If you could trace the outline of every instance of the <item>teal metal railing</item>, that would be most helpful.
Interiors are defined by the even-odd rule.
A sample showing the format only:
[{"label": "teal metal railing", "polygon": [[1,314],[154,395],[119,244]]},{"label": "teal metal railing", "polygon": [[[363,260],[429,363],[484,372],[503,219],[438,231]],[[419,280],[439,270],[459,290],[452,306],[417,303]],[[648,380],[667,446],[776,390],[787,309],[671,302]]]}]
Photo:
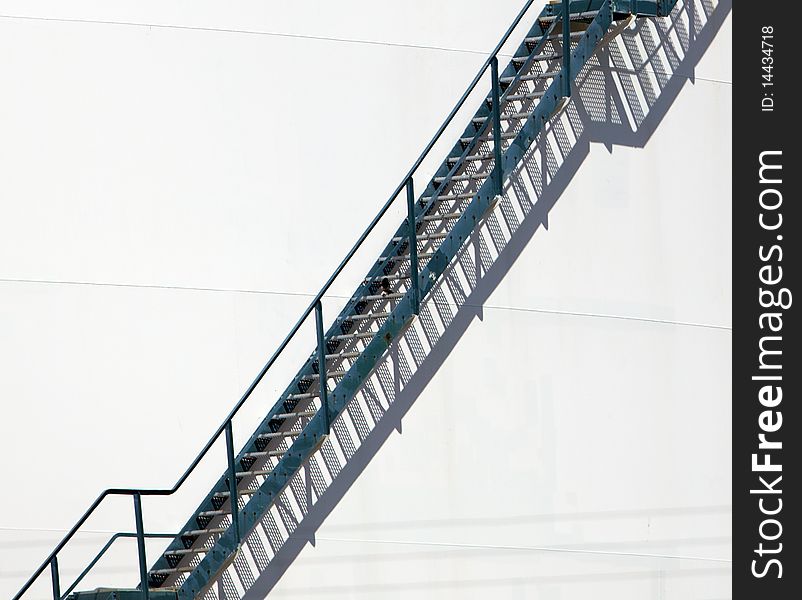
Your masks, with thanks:
[{"label": "teal metal railing", "polygon": [[[220,425],[173,486],[167,489],[110,488],[103,491],[88,508],[11,600],[20,600],[42,573],[50,566],[53,596],[54,600],[65,598],[95,565],[117,539],[133,537],[137,539],[141,585],[144,599],[148,599],[147,567],[145,551],[145,538],[167,537],[169,534],[148,534],[144,532],[141,502],[142,496],[169,496],[178,491],[204,458],[215,443],[225,433],[230,481],[236,481],[235,474],[232,421],[267,373],[312,313],[316,311],[320,315],[322,298],[405,188],[409,197],[413,197],[413,178],[417,171],[453,120],[486,72],[493,64],[494,88],[498,86],[497,58],[500,51],[531,7],[535,0],[528,0],[501,38],[455,105],[405,176],[304,311],[301,316]],[[58,569],[58,555],[106,498],[115,495],[127,495],[133,498],[137,533],[116,533],[63,595],[60,591],[60,581]],[[232,487],[232,510],[236,510],[237,491],[235,483]]]},{"label": "teal metal railing", "polygon": [[[236,538],[240,539],[239,528],[235,460],[233,441],[233,419],[311,314],[315,312],[318,358],[321,369],[325,369],[325,347],[322,324],[322,298],[393,204],[402,191],[406,190],[410,241],[412,285],[414,313],[419,308],[420,296],[414,222],[414,175],[453,120],[489,68],[492,79],[492,122],[494,139],[501,140],[500,132],[498,56],[502,48],[532,6],[535,0],[528,0],[515,18],[437,131],[390,196],[304,311],[301,316],[220,425],[173,486],[168,489],[111,488],[103,491],[83,514],[26,582],[12,600],[20,600],[36,580],[49,566],[54,600],[62,600],[71,593],[116,541],[123,538],[137,538],[137,543],[142,596],[147,600],[149,593],[145,544],[146,538],[174,538],[175,534],[154,534],[144,532],[141,496],[169,496],[178,491],[223,434],[225,438],[231,501],[232,519]],[[133,498],[136,533],[120,533],[113,535],[105,545],[63,594],[60,590],[58,556],[80,528],[109,495],[127,495]],[[623,13],[635,13],[647,16],[667,16],[677,0],[563,0],[562,6],[546,6],[544,13],[553,15],[564,23],[568,15],[607,3],[610,10]],[[495,170],[493,181],[496,193],[501,193],[502,167],[501,144],[494,144]],[[570,52],[564,52],[563,72],[569,75],[572,69]],[[570,96],[571,77],[565,75],[562,80],[564,97]],[[563,47],[570,47],[570,27],[563,27]],[[324,413],[328,417],[326,386],[322,386],[321,397]],[[321,380],[325,380],[325,373],[321,372]]]}]

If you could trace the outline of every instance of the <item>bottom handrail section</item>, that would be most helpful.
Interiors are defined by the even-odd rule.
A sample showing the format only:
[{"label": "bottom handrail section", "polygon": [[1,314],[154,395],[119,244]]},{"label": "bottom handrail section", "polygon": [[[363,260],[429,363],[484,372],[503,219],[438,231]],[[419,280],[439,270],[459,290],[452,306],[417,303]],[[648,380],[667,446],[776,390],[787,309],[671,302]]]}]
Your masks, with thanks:
[{"label": "bottom handrail section", "polygon": [[[100,560],[118,539],[128,538],[137,539],[137,533],[133,532],[118,532],[111,536],[107,542],[89,563],[65,592],[61,596],[61,600],[65,600],[90,571]],[[144,533],[145,538],[168,539],[172,539],[177,535],[174,533]],[[136,590],[138,597],[141,597],[141,591]],[[82,598],[87,597],[82,594]]]}]

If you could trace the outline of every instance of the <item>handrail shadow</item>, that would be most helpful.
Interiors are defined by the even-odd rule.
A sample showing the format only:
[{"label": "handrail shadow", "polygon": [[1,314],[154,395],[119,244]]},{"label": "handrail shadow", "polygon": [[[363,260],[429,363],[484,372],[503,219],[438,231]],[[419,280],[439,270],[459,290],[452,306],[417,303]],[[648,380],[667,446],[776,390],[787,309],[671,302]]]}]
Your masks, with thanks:
[{"label": "handrail shadow", "polygon": [[482,307],[539,229],[548,227],[548,215],[589,154],[591,141],[639,148],[645,146],[678,96],[731,11],[732,0],[679,2],[668,19],[640,19],[595,53],[577,79],[574,96],[561,115],[551,121],[510,178],[502,202],[467,242],[422,306],[419,319],[391,349],[341,417],[333,423],[330,438],[295,477],[258,526],[243,543],[241,552],[206,595],[205,599],[264,599],[308,542],[315,544],[315,533],[394,430],[400,430],[401,420],[445,361],[474,319],[482,316]]}]

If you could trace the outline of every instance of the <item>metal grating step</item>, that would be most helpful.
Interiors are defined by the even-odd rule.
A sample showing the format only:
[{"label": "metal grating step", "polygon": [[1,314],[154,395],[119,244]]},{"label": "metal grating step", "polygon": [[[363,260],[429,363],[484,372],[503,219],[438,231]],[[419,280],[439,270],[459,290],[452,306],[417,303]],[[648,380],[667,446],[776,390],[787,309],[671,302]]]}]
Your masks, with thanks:
[{"label": "metal grating step", "polygon": [[515,57],[511,60],[515,64],[520,65],[524,64],[531,59],[534,62],[550,61],[563,58],[561,53],[546,53],[548,54],[543,54],[531,56]]},{"label": "metal grating step", "polygon": [[453,212],[451,213],[436,214],[423,217],[423,221],[427,222],[431,222],[447,220],[453,220],[458,219],[462,216],[463,212]]},{"label": "metal grating step", "polygon": [[[518,113],[501,115],[501,121],[523,120],[531,116],[534,112],[520,112]],[[489,117],[478,117],[472,120],[475,122],[482,123],[486,121]]]},{"label": "metal grating step", "polygon": [[545,89],[544,91],[540,91],[522,94],[512,94],[505,97],[505,100],[510,101],[522,101],[542,98],[545,94]]},{"label": "metal grating step", "polygon": [[[275,419],[287,419],[292,418],[311,417],[315,415],[317,411],[313,411],[291,412],[277,414],[272,417]],[[317,375],[311,376],[310,374],[310,378],[314,377],[317,378]]]},{"label": "metal grating step", "polygon": [[246,458],[253,458],[274,457],[284,456],[285,450],[274,450],[272,451],[258,451],[248,452],[242,455]]},{"label": "metal grating step", "polygon": [[[530,45],[538,43],[543,40],[552,41],[558,41],[562,40],[562,34],[551,34],[553,35],[544,36],[528,37],[525,39],[525,43]],[[577,39],[584,35],[585,31],[578,31],[576,32],[571,32],[570,37],[572,39]]]},{"label": "metal grating step", "polygon": [[[387,257],[381,257],[379,261],[382,261],[390,259],[395,260],[409,260],[411,255],[407,252],[400,255],[394,255]],[[420,260],[428,259],[434,256],[434,253],[418,253],[417,258]],[[389,316],[389,313],[382,313],[388,316]]]},{"label": "metal grating step", "polygon": [[[460,200],[465,199],[469,199],[474,197],[476,193],[474,192],[469,193],[449,194],[439,195],[435,197],[439,201]],[[427,201],[431,199],[431,197],[423,197]]]},{"label": "metal grating step", "polygon": [[[254,494],[258,493],[259,489],[246,488],[246,489],[238,490],[237,494],[240,496],[254,495]],[[230,496],[230,492],[226,491],[222,491],[215,494],[218,497],[228,498]]]},{"label": "metal grating step", "polygon": [[198,547],[196,548],[192,548],[172,550],[164,553],[170,555],[184,556],[198,554],[207,553],[211,549],[204,547]]},{"label": "metal grating step", "polygon": [[[427,241],[444,238],[448,234],[444,233],[432,233],[434,234],[419,235],[415,237],[419,241]],[[405,241],[409,238],[403,237],[396,237],[392,238],[392,242],[400,242]]]},{"label": "metal grating step", "polygon": [[[480,137],[470,137],[460,138],[460,143],[467,145],[476,140],[480,142],[490,142],[494,141],[492,136],[485,137],[484,135]],[[514,139],[517,134],[513,132],[503,132],[502,135],[502,139]]]},{"label": "metal grating step", "polygon": [[169,575],[179,573],[186,573],[190,572],[194,570],[194,566],[183,566],[179,567],[153,570],[149,572],[149,575],[154,576],[165,575]]},{"label": "metal grating step", "polygon": [[210,517],[221,516],[225,515],[230,514],[230,511],[216,510],[210,511],[203,511],[198,513],[198,516],[203,517]]},{"label": "metal grating step", "polygon": [[446,159],[450,167],[460,162],[481,162],[494,159],[493,153],[485,153],[483,154],[478,154],[456,157]]},{"label": "metal grating step", "polygon": [[380,282],[384,280],[392,281],[408,279],[410,278],[409,274],[400,275],[396,274],[397,275],[381,275],[373,277],[368,279],[368,281],[376,281]]},{"label": "metal grating step", "polygon": [[556,70],[540,73],[536,73],[519,76],[514,76],[500,77],[499,80],[502,84],[512,83],[514,81],[531,81],[554,78],[560,74],[561,70]]},{"label": "metal grating step", "polygon": [[384,295],[369,295],[360,297],[359,300],[362,301],[372,302],[380,300],[398,299],[403,297],[405,295],[402,293],[389,293]]},{"label": "metal grating step", "polygon": [[[327,378],[340,378],[344,376],[347,372],[342,370],[338,370],[334,371],[328,371],[326,374]],[[316,380],[320,378],[319,374],[311,374],[306,377]],[[276,417],[279,418],[286,418],[284,417]]]},{"label": "metal grating step", "polygon": [[[569,20],[572,21],[591,19],[595,18],[598,14],[599,11],[585,11],[587,12],[573,13],[569,14]],[[562,19],[561,15],[556,14],[540,17],[539,18],[540,22],[548,23],[553,22],[558,19]]]},{"label": "metal grating step", "polygon": [[[376,320],[385,318],[389,317],[390,313],[386,312],[381,312],[377,313],[371,313],[356,315],[349,316],[346,320],[351,321],[365,321]],[[378,260],[383,261],[388,258],[397,259],[402,259],[402,256],[392,256],[387,258],[383,257]]]},{"label": "metal grating step", "polygon": [[441,183],[445,181],[470,181],[481,180],[485,179],[491,175],[491,173],[485,172],[486,173],[465,174],[448,177],[435,177],[434,180],[437,183]]},{"label": "metal grating step", "polygon": [[[285,431],[283,432],[275,432],[259,434],[256,439],[266,440],[288,437],[294,437],[300,435],[303,431]],[[312,397],[317,397],[316,395]]]},{"label": "metal grating step", "polygon": [[347,340],[362,339],[370,339],[374,336],[376,332],[364,332],[366,333],[345,334],[334,336],[329,339],[343,341]]},{"label": "metal grating step", "polygon": [[327,362],[329,360],[345,359],[356,358],[362,354],[359,352],[343,352],[338,354],[326,354],[325,359],[326,357]]},{"label": "metal grating step", "polygon": [[[269,469],[265,469],[244,471],[237,472],[236,475],[238,477],[245,477],[266,476],[273,472],[274,468],[271,465]],[[280,454],[283,455],[284,451]]]},{"label": "metal grating step", "polygon": [[217,528],[201,529],[185,531],[180,535],[190,537],[195,537],[216,534],[221,534],[225,532],[227,528],[215,527]]}]

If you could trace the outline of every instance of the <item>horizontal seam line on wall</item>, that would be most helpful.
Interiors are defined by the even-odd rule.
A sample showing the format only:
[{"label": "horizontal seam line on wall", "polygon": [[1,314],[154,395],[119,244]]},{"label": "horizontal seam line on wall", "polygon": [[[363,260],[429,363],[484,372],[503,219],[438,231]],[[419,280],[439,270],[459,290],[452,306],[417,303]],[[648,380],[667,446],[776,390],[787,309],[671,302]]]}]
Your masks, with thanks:
[{"label": "horizontal seam line on wall", "polygon": [[319,537],[315,539],[322,541],[403,545],[416,545],[473,549],[483,549],[540,552],[570,553],[630,557],[638,557],[664,559],[687,560],[732,563],[731,559],[722,558],[680,555],[668,555],[619,551],[610,551],[586,549],[577,549],[554,547],[495,545],[418,541],[394,540],[359,539]]},{"label": "horizontal seam line on wall", "polygon": [[[0,283],[12,283],[77,286],[167,290],[221,293],[233,293],[313,298],[316,294],[303,292],[290,292],[266,290],[254,290],[235,288],[222,288],[121,283],[81,281],[59,280],[48,280],[17,278],[0,278]],[[727,331],[732,331],[732,326],[724,325],[636,316],[561,310],[495,305],[478,305],[465,303],[458,306],[452,303],[443,303],[433,299],[434,304],[456,307],[480,308],[490,310],[504,310],[518,312],[537,313],[633,321]],[[327,294],[327,298],[343,300],[351,297],[335,294]]]},{"label": "horizontal seam line on wall", "polygon": [[[487,52],[480,50],[464,49],[396,42],[384,42],[373,40],[363,40],[352,38],[340,38],[334,37],[240,29],[137,22],[94,19],[86,19],[0,14],[0,19],[30,21],[124,26],[129,27],[224,33],[246,35],[255,35],[293,39],[303,39],[365,45],[414,49],[479,55],[486,56]],[[672,77],[680,77],[692,82],[701,81],[729,86],[733,85],[732,81],[698,76],[694,74],[672,73]],[[655,76],[660,75],[665,76],[670,74],[645,67],[642,70],[650,72]],[[616,68],[617,72],[625,74],[637,74],[637,72],[622,68]],[[498,57],[513,58],[512,54],[499,52]]]},{"label": "horizontal seam line on wall", "polygon": [[[222,33],[314,40],[366,45],[381,46],[449,52],[482,55],[487,55],[487,51],[397,42],[385,42],[374,40],[369,40],[300,34],[218,27],[182,25],[94,19],[71,18],[0,14],[0,18],[10,20],[34,21],[64,23],[123,26],[128,27]],[[499,53],[503,56],[511,57],[512,55]]]},{"label": "horizontal seam line on wall", "polygon": [[[252,30],[245,30],[241,29],[152,23],[95,19],[64,18],[56,17],[41,17],[25,15],[16,15],[0,14],[0,18],[10,20],[37,21],[48,22],[123,26],[130,27],[222,33],[229,33],[245,35],[256,35],[297,39],[302,39],[368,45],[450,52],[483,55],[487,55],[486,51],[460,48],[454,48],[396,42],[384,42],[373,40],[363,40],[351,38],[344,38]],[[716,79],[678,73],[672,75],[692,80],[697,80],[733,86],[731,81]],[[511,54],[499,53],[499,56],[511,58]],[[652,70],[654,74],[666,75],[664,73]]]}]

